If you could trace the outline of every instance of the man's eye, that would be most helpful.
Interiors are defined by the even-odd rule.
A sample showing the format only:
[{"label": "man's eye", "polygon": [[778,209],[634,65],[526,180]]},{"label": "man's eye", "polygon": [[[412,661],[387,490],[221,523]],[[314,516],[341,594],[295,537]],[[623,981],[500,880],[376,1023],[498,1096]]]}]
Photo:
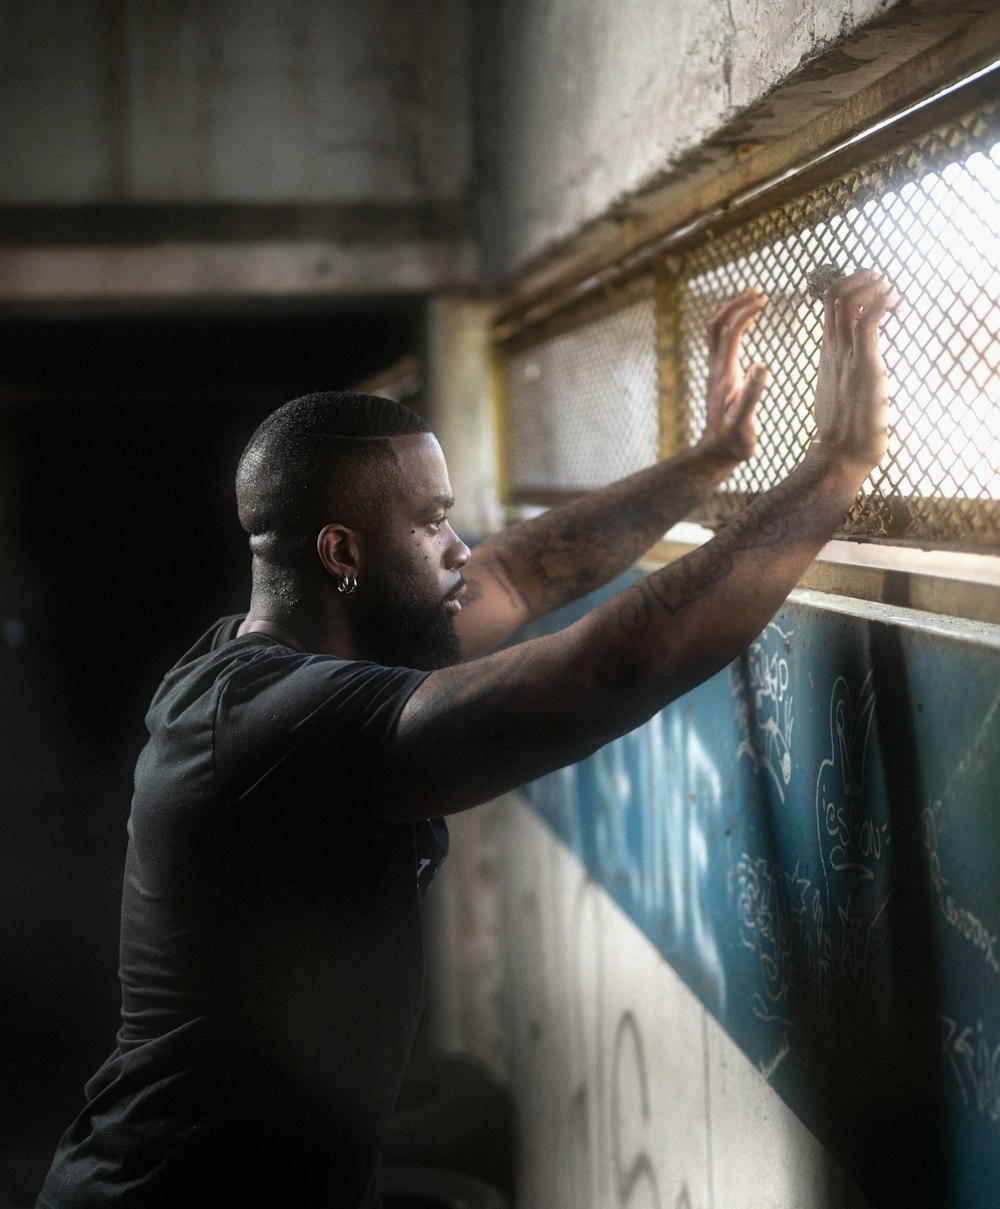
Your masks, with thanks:
[{"label": "man's eye", "polygon": [[436,518],[429,522],[432,529],[436,531],[440,529],[447,520],[447,516],[443,515],[437,518]]}]

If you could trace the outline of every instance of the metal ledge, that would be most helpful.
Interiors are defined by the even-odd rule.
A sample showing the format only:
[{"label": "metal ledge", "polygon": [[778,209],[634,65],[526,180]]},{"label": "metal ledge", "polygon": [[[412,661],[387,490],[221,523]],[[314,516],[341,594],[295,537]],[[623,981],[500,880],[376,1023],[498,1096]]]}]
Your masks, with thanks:
[{"label": "metal ledge", "polygon": [[[826,545],[797,585],[801,589],[973,621],[1000,624],[1000,556],[933,551],[835,540]],[[643,570],[653,570],[695,549],[714,534],[696,525],[685,524],[677,526],[637,564]]]}]

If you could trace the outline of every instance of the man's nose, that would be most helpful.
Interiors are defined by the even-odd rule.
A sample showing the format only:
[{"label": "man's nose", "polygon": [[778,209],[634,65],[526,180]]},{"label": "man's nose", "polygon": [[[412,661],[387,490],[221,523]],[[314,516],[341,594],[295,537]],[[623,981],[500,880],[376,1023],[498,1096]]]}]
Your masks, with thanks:
[{"label": "man's nose", "polygon": [[447,565],[449,569],[459,569],[468,562],[471,552],[469,548],[452,529],[452,538],[447,551]]}]

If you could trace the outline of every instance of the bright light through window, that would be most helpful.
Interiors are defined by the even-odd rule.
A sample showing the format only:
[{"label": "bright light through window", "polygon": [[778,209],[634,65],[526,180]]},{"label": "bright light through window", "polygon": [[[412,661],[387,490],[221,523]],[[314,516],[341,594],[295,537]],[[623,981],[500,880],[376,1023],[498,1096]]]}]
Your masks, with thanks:
[{"label": "bright light through window", "polygon": [[979,114],[966,124],[935,132],[914,145],[693,247],[681,260],[682,348],[692,432],[701,429],[706,368],[703,322],[723,300],[754,282],[770,294],[771,304],[747,339],[747,356],[768,363],[772,376],[762,416],[760,454],[735,474],[725,489],[733,505],[773,484],[796,463],[812,432],[811,407],[823,306],[806,295],[806,273],[818,263],[835,263],[845,271],[871,264],[892,281],[905,301],[885,323],[883,345],[890,382],[890,449],[883,465],[867,480],[848,527],[857,534],[1000,547],[1000,144],[995,134],[971,148],[972,132],[987,123]]},{"label": "bright light through window", "polygon": [[[884,323],[883,345],[890,382],[890,438],[888,456],[863,486],[845,526],[845,535],[957,548],[1000,551],[1000,99],[991,99],[956,120],[927,107],[923,134],[907,121],[904,144],[874,155],[857,139],[823,180],[821,164],[811,166],[808,186],[789,177],[774,191],[675,237],[666,256],[651,256],[639,274],[606,277],[503,339],[508,477],[514,496],[528,502],[579,490],[614,478],[699,435],[703,428],[707,362],[706,321],[723,302],[754,283],[769,295],[770,305],[744,340],[747,359],[767,363],[772,372],[761,414],[759,453],[738,469],[697,518],[710,524],[725,523],[752,497],[774,485],[797,464],[813,432],[812,405],[824,307],[806,293],[807,273],[820,264],[834,263],[845,272],[873,265],[895,285],[904,302]],[[878,136],[884,149],[892,131],[887,122]],[[854,165],[845,169],[846,155],[856,153]]]}]

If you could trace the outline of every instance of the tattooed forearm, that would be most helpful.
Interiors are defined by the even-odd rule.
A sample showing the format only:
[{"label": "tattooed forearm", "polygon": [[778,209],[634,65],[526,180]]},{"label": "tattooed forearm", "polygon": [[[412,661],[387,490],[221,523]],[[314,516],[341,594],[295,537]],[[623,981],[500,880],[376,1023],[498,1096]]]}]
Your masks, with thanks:
[{"label": "tattooed forearm", "polygon": [[404,711],[382,781],[384,795],[399,811],[421,809],[433,791],[443,812],[463,808],[578,758],[638,723],[727,664],[760,631],[834,529],[856,487],[855,473],[818,452],[811,453],[784,483],[766,493],[709,543],[602,603],[563,630],[432,675],[419,686]]},{"label": "tattooed forearm", "polygon": [[462,599],[464,610],[479,603],[481,599],[491,591],[502,597],[509,608],[523,607],[526,603],[523,595],[517,587],[513,573],[507,562],[499,552],[493,551],[486,557],[481,549],[478,558],[472,568],[468,569],[465,574],[466,591]]},{"label": "tattooed forearm", "polygon": [[640,633],[650,624],[653,607],[658,606],[673,616],[692,602],[708,594],[732,570],[732,558],[724,552],[719,552],[715,557],[681,561],[685,564],[651,576],[629,589],[620,616],[621,624],[632,633]]},{"label": "tattooed forearm", "polygon": [[794,480],[786,480],[747,508],[741,515],[704,546],[647,577],[624,593],[618,616],[621,627],[631,633],[641,633],[651,624],[655,606],[674,616],[695,601],[707,595],[732,572],[735,552],[775,545],[787,540],[797,517],[815,506],[824,468],[814,463],[801,466]]},{"label": "tattooed forearm", "polygon": [[670,526],[690,513],[694,506],[724,478],[731,464],[692,450],[508,530],[485,542],[483,550],[499,562],[528,609],[547,611],[580,597],[617,576],[643,554]]}]

